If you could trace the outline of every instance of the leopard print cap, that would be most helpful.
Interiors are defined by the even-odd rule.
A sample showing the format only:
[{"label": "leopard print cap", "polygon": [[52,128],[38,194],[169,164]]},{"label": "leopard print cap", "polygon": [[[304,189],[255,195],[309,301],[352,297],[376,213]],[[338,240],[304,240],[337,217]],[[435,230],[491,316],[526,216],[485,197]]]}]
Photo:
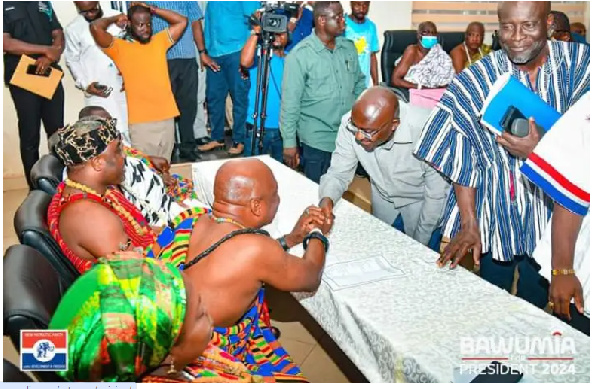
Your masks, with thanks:
[{"label": "leopard print cap", "polygon": [[55,151],[62,163],[66,166],[74,166],[85,162],[99,155],[106,150],[109,144],[120,136],[116,128],[116,119],[107,119],[97,116],[89,116],[79,120],[73,124],[61,129],[57,131],[57,142],[55,147]]}]

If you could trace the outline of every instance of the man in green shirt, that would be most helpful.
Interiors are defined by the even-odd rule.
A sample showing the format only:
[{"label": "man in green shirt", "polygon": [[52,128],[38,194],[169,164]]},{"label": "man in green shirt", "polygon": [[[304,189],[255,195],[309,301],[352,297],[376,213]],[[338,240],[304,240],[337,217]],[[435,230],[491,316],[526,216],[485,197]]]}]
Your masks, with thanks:
[{"label": "man in green shirt", "polygon": [[292,168],[296,168],[301,160],[296,138],[298,136],[302,145],[302,153],[305,175],[318,184],[321,176],[326,173],[329,166],[342,116],[350,110],[354,102],[365,88],[365,76],[360,70],[356,48],[351,41],[342,36],[345,26],[343,9],[339,1],[320,1],[315,3],[314,10],[315,31],[295,47],[287,57],[283,80],[280,125],[283,142],[285,163]]}]

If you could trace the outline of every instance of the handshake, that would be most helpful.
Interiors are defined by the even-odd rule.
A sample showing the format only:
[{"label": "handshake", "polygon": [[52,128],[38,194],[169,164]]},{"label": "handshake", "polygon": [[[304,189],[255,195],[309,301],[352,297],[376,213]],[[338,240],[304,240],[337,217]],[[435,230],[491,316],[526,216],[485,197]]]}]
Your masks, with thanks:
[{"label": "handshake", "polygon": [[292,247],[303,242],[303,240],[313,229],[319,229],[324,235],[328,235],[332,227],[335,216],[333,214],[333,201],[329,198],[325,198],[320,201],[319,207],[314,206],[310,206],[306,208],[298,220],[291,233],[286,236],[286,241],[289,247]]}]

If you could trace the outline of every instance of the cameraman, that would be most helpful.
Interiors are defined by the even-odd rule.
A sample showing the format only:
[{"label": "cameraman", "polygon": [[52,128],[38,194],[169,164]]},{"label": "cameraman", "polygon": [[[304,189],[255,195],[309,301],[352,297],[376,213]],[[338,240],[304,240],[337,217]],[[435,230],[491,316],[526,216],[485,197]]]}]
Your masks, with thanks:
[{"label": "cameraman", "polygon": [[[283,79],[285,54],[284,50],[288,43],[289,37],[289,31],[282,33],[267,33],[266,37],[272,39],[273,55],[270,61],[268,87],[266,105],[266,117],[264,127],[262,154],[268,154],[273,158],[283,163],[283,144],[279,128],[279,116],[281,101],[281,91]],[[261,38],[261,25],[254,25],[251,34],[243,48],[241,54],[241,66],[249,70],[249,79],[251,84],[248,96],[249,100],[246,123],[246,134],[244,148],[244,157],[259,154],[258,137],[255,142],[254,153],[251,145],[253,134],[261,127],[260,108],[260,102],[262,98],[262,89],[259,94],[259,107],[257,111],[257,125],[254,129],[254,118],[257,88],[261,89],[257,84],[258,63],[261,49],[257,47]],[[254,15],[260,20],[261,16],[258,12]]]}]

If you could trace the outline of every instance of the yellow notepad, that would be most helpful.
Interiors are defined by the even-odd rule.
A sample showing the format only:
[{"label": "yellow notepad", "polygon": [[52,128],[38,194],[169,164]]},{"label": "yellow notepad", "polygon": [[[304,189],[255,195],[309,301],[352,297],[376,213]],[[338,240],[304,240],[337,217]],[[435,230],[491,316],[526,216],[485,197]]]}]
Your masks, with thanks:
[{"label": "yellow notepad", "polygon": [[23,54],[10,81],[10,84],[24,89],[51,100],[63,75],[63,72],[55,68],[51,68],[51,72],[48,77],[37,75],[33,75],[27,74],[27,67],[36,63],[36,60]]}]

